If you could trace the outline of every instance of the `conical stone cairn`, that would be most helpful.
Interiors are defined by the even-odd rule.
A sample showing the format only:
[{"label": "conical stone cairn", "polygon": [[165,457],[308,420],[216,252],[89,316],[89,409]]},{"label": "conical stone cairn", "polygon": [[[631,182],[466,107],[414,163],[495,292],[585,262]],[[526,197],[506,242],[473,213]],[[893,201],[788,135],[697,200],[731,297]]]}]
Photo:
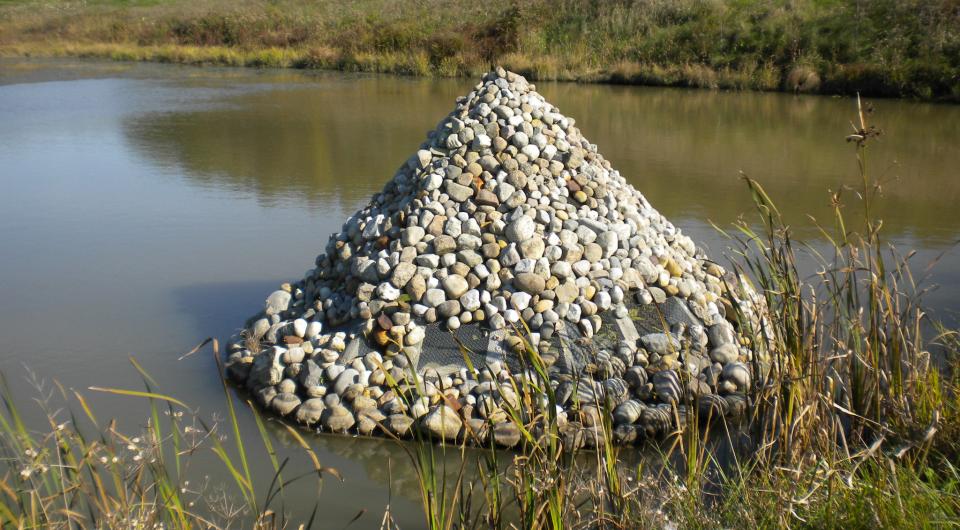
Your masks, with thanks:
[{"label": "conical stone cairn", "polygon": [[[581,134],[573,121],[544,99],[522,76],[497,68],[465,95],[367,206],[349,218],[302,280],[271,293],[262,311],[250,319],[229,352],[226,375],[251,392],[263,407],[324,431],[429,437],[513,446],[521,439],[511,411],[522,405],[516,380],[536,376],[527,361],[532,350],[545,366],[555,398],[556,420],[571,447],[596,444],[603,414],[612,413],[615,439],[625,444],[672,429],[694,408],[713,418],[736,416],[746,409],[754,355],[737,333],[730,298],[736,299],[741,319],[757,320],[759,300],[743,281],[706,259],[695,243],[655,210]],[[546,406],[546,392],[537,406]]]}]

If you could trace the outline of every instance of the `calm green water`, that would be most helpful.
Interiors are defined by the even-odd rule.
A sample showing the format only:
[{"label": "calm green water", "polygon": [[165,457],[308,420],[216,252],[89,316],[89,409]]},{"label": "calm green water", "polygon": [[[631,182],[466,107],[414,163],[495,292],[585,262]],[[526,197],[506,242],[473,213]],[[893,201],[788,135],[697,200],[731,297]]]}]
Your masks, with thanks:
[{"label": "calm green water", "polygon": [[[224,417],[224,401],[209,353],[176,360],[204,336],[230,336],[279,283],[299,278],[344,219],[383,186],[429,131],[471,87],[470,81],[72,62],[4,61],[0,63],[0,367],[26,402],[31,395],[25,368],[79,390],[92,386],[138,387],[138,376],[126,358],[134,354],[169,393],[199,408],[204,417]],[[761,181],[804,239],[821,244],[807,214],[829,220],[828,190],[856,184],[853,148],[844,142],[856,106],[850,99],[625,87],[543,84],[538,90],[567,114],[653,205],[718,258],[728,246],[710,224],[726,226],[750,209],[750,198],[738,176],[741,170]],[[918,253],[913,259],[920,276],[928,263],[942,255],[928,282],[941,285],[927,298],[936,316],[954,320],[960,286],[960,254],[953,245],[960,235],[960,107],[878,99],[875,120],[884,131],[870,162],[885,179],[882,213],[889,238]],[[327,527],[342,527],[365,508],[359,527],[377,527],[392,490],[391,510],[404,527],[417,528],[422,522],[407,456],[392,443],[381,441],[317,435],[311,439],[323,464],[340,469],[346,481],[327,481],[320,496],[310,484],[288,494],[288,503],[310,511],[317,498]],[[142,404],[105,396],[91,396],[100,417],[116,416],[124,429],[135,429],[146,418]],[[197,475],[211,474],[211,485],[227,479],[212,462],[200,462]],[[296,466],[307,463],[277,431]],[[244,416],[245,437],[257,437],[252,419]],[[269,477],[265,454],[256,470]]]}]

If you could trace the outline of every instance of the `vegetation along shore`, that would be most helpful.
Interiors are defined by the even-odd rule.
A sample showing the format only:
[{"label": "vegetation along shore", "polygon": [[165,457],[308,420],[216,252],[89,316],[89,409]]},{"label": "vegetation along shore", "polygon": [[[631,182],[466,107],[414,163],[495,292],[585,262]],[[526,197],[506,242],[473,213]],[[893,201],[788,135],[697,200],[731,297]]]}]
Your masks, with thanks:
[{"label": "vegetation along shore", "polygon": [[533,79],[841,94],[960,101],[960,8],[954,0],[923,0],[854,2],[838,0],[677,1],[599,0],[494,0],[487,2],[420,0],[414,2],[364,1],[300,3],[289,0],[214,0],[158,2],[153,0],[31,1],[0,3],[0,55],[89,57],[191,64],[328,69],[428,76],[478,76],[495,63]]}]

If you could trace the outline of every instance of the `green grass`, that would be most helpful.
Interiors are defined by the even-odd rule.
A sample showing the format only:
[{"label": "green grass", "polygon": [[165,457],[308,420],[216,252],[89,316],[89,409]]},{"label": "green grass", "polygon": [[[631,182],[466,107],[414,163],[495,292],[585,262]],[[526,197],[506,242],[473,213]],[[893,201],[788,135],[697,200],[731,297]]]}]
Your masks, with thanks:
[{"label": "green grass", "polygon": [[878,0],[866,2],[831,0],[693,0],[533,1],[497,0],[486,2],[423,0],[402,3],[383,0],[302,3],[290,0],[104,1],[90,2],[26,0],[0,3],[0,52],[11,55],[61,55],[206,64],[336,69],[427,76],[477,76],[495,63],[536,79],[720,88],[838,93],[960,101],[960,11],[953,0]]},{"label": "green grass", "polygon": [[[223,423],[208,423],[179,399],[156,392],[156,382],[131,358],[134,367],[140,372],[145,390],[91,387],[91,391],[117,395],[124,399],[148,399],[151,411],[141,432],[120,433],[114,421],[97,417],[82,393],[66,390],[58,384],[50,389],[38,382],[39,405],[48,429],[30,430],[4,379],[0,378],[3,407],[0,411],[0,523],[18,528],[228,528],[241,521],[256,529],[286,528],[286,514],[274,512],[276,504],[282,504],[283,488],[313,476],[320,482],[325,474],[340,478],[337,470],[322,467],[296,431],[290,430],[314,463],[312,471],[282,474],[287,462],[277,461],[271,439],[256,411],[252,411],[261,435],[252,448],[243,442],[231,391],[223,384],[229,419]],[[222,477],[234,486],[223,498],[190,484],[190,464],[202,453],[214,453],[223,465]],[[273,468],[273,476],[253,476],[248,459],[269,457]],[[213,341],[213,353],[219,359],[217,341]]]}]

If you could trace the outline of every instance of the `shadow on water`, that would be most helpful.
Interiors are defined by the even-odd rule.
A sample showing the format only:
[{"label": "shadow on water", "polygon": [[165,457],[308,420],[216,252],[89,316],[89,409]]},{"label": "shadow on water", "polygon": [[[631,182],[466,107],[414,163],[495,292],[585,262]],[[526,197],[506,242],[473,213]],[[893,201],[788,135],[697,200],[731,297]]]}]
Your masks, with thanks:
[{"label": "shadow on water", "polygon": [[225,340],[239,331],[243,326],[245,321],[262,307],[267,296],[281,284],[290,279],[278,279],[273,281],[261,280],[245,282],[238,281],[209,283],[175,287],[171,293],[176,310],[186,317],[191,325],[197,329],[195,335],[198,341],[208,336],[219,337]]}]

